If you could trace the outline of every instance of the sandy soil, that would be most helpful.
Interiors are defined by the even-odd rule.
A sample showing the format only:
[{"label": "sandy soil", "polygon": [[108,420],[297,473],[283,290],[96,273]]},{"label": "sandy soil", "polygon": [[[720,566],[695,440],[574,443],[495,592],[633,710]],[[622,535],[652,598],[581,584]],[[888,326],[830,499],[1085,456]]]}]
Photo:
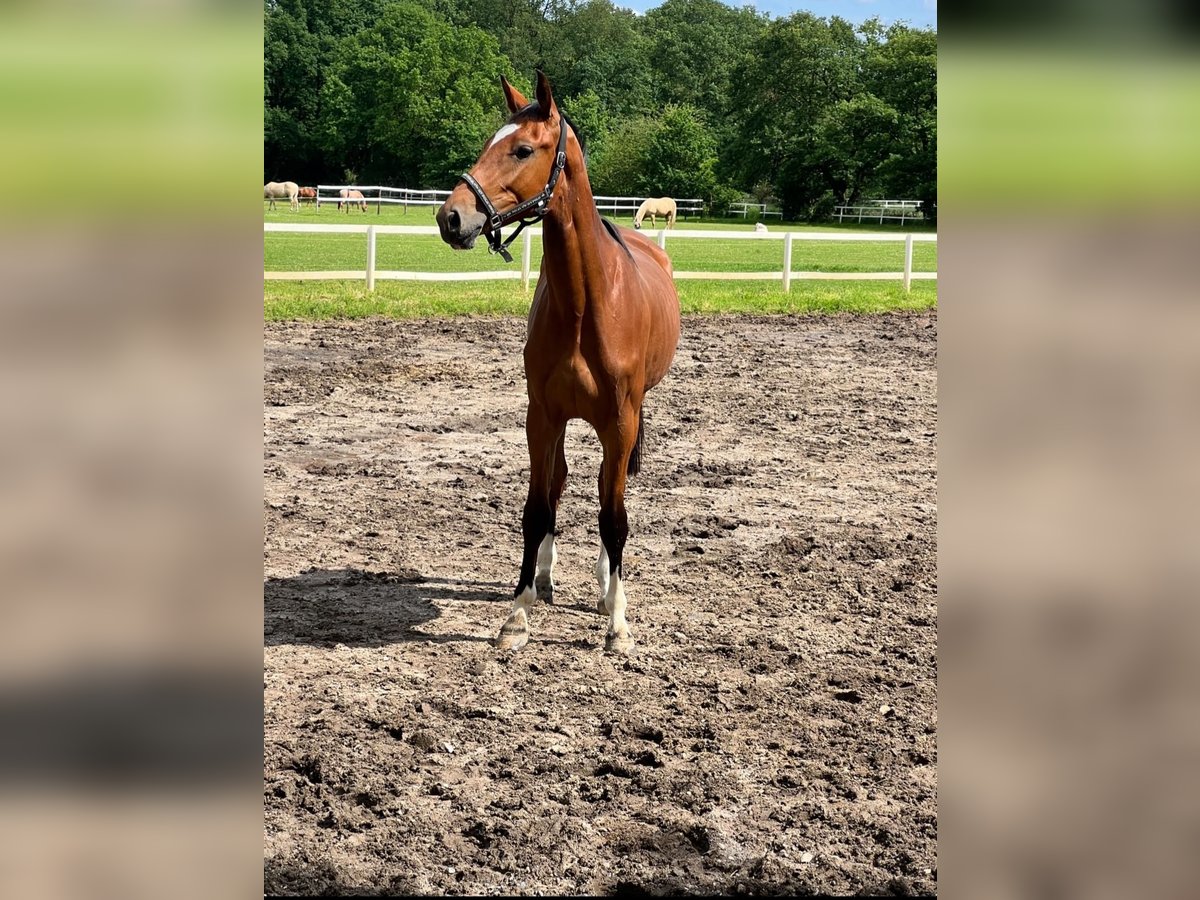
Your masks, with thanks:
[{"label": "sandy soil", "polygon": [[625,555],[629,621],[638,645],[629,659],[603,654],[605,621],[595,613],[597,439],[582,422],[568,429],[569,480],[560,511],[556,597],[534,610],[530,645],[513,655],[491,647],[510,604],[520,555],[519,523],[528,467],[524,440],[523,319],[267,324],[265,331],[265,887],[271,893],[603,894],[625,887],[651,892],[936,893],[936,314],[870,317],[687,317],[672,373],[648,397],[645,460],[627,495],[631,532]]}]

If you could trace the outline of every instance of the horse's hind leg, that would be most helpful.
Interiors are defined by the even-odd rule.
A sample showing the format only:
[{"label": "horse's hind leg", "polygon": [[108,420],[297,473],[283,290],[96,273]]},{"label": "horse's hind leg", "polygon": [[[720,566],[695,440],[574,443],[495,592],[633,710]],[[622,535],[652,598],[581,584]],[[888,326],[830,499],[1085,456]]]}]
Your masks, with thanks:
[{"label": "horse's hind leg", "polygon": [[607,652],[628,653],[634,644],[625,616],[626,602],[622,571],[623,551],[628,533],[628,522],[624,499],[629,460],[637,440],[640,412],[630,405],[623,410],[618,421],[601,436],[604,453],[601,487],[599,527],[602,544],[601,559],[598,563],[598,576],[607,555],[607,584],[600,582],[604,591],[602,606],[610,617],[605,646]]},{"label": "horse's hind leg", "polygon": [[564,426],[555,427],[548,420],[542,410],[531,404],[527,413],[526,428],[530,459],[530,484],[522,518],[523,546],[522,562],[512,608],[495,642],[499,649],[518,650],[527,643],[529,635],[529,612],[537,596],[534,582],[540,550],[545,539],[553,536],[554,510],[551,504],[551,479],[559,436]]},{"label": "horse's hind leg", "polygon": [[553,602],[554,588],[552,572],[557,558],[555,530],[558,505],[564,488],[568,472],[564,451],[565,427],[558,437],[552,469],[549,494],[550,510],[550,529],[539,546],[535,582],[536,594],[547,602]]}]

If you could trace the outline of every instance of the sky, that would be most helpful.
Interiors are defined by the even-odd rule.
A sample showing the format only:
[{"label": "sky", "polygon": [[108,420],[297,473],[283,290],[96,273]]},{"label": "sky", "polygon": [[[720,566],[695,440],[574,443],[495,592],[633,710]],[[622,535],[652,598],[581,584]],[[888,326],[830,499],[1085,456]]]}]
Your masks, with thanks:
[{"label": "sky", "polygon": [[[751,5],[761,12],[770,13],[773,18],[782,18],[798,11],[807,11],[821,17],[839,16],[856,24],[876,16],[887,25],[900,20],[918,28],[929,27],[937,28],[937,0],[722,0],[731,6]],[[641,13],[661,5],[662,0],[614,0],[615,5],[625,7]]]}]

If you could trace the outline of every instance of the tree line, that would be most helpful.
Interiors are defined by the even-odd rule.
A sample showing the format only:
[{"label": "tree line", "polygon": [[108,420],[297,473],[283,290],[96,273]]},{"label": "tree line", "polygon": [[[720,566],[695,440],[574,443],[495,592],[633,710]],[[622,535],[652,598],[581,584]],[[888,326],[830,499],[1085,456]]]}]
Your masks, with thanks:
[{"label": "tree line", "polygon": [[755,202],[780,203],[786,219],[823,218],[837,205],[879,195],[936,203],[936,31],[870,21],[860,25],[801,12],[782,19],[711,0],[667,0],[641,17],[606,0],[266,0],[264,36],[264,180],[375,183],[447,190],[470,165],[506,116],[499,87],[501,73],[530,97],[534,70],[546,71],[561,106],[587,141],[589,174],[596,194],[702,197],[715,211],[749,195]]}]

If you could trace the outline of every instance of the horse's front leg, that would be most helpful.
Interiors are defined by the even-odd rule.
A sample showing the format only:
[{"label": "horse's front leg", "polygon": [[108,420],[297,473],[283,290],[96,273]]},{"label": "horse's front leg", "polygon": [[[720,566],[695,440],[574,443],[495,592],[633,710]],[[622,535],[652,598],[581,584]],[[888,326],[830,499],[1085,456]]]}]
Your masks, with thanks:
[{"label": "horse's front leg", "polygon": [[540,407],[531,403],[527,413],[526,428],[530,459],[530,484],[522,518],[523,546],[522,562],[512,608],[497,637],[496,646],[501,649],[516,650],[524,646],[529,639],[529,613],[536,598],[535,575],[543,542],[548,539],[552,565],[553,546],[554,507],[551,502],[551,487],[556,451],[563,428],[552,424]]},{"label": "horse's front leg", "polygon": [[625,616],[626,604],[622,564],[624,548],[628,534],[628,522],[624,499],[629,461],[637,439],[640,411],[627,407],[614,426],[601,435],[604,457],[602,465],[599,525],[602,547],[597,566],[597,576],[602,592],[600,611],[607,612],[609,619],[605,645],[606,651],[624,654],[632,649],[634,642]]},{"label": "horse's front leg", "polygon": [[537,572],[535,578],[535,586],[537,595],[547,602],[552,602],[554,595],[553,570],[557,557],[555,542],[557,511],[568,473],[564,450],[565,426],[560,432],[557,438],[550,480],[549,498],[550,512],[549,530],[539,546],[537,558]]}]

